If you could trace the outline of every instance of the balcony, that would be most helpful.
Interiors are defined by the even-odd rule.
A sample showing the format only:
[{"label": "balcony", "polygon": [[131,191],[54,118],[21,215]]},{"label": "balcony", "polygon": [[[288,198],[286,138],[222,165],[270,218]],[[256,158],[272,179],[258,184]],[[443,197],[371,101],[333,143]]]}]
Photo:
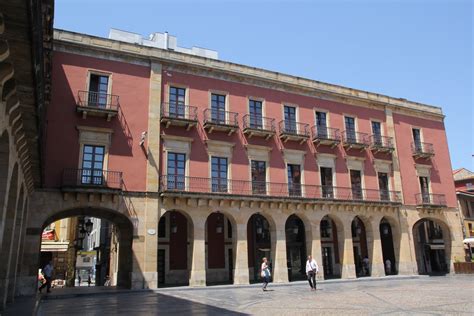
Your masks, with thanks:
[{"label": "balcony", "polygon": [[312,141],[317,145],[315,146],[324,145],[329,146],[332,148],[336,147],[340,142],[341,138],[339,129],[335,128],[323,127],[319,126],[319,127],[315,125],[315,126],[312,127]]},{"label": "balcony", "polygon": [[370,143],[370,149],[375,153],[381,152],[386,153],[391,153],[394,149],[393,141],[392,137],[383,136],[379,135],[371,135],[369,139]]},{"label": "balcony", "polygon": [[412,142],[412,154],[415,159],[419,158],[423,158],[427,159],[432,157],[433,155],[434,157],[434,151],[433,144],[428,143],[416,142]]},{"label": "balcony", "polygon": [[445,195],[443,194],[420,193],[419,193],[415,195],[416,199],[416,203],[418,207],[430,207],[434,208],[439,207],[444,207],[447,205]]},{"label": "balcony", "polygon": [[83,119],[86,119],[88,115],[92,116],[101,117],[105,117],[109,121],[118,114],[119,100],[119,96],[115,95],[96,92],[90,91],[79,91],[78,94],[76,109],[77,112],[82,114]]},{"label": "balcony", "polygon": [[188,132],[192,127],[197,126],[198,121],[197,112],[197,107],[188,105],[180,104],[166,103],[161,104],[161,123],[165,124],[166,129],[171,126],[185,127]]},{"label": "balcony", "polygon": [[63,169],[61,187],[63,191],[82,192],[87,192],[110,193],[122,191],[123,184],[122,173],[123,172],[102,170],[86,169]]},{"label": "balcony", "polygon": [[354,190],[350,188],[327,186],[279,183],[224,179],[177,176],[167,176],[165,175],[160,177],[160,193],[164,196],[189,196],[202,195],[233,196],[246,197],[258,199],[280,200],[302,200],[319,201],[334,200],[358,203],[391,203],[398,204],[401,202],[400,193],[395,191],[362,189]]},{"label": "balcony", "polygon": [[272,118],[261,117],[253,115],[247,114],[243,116],[243,133],[247,135],[250,139],[252,136],[263,137],[267,140],[276,134],[275,127],[275,120]]},{"label": "balcony", "polygon": [[280,139],[284,142],[291,141],[296,141],[302,144],[309,139],[310,135],[309,125],[304,123],[287,121],[283,120],[279,122],[279,135]]},{"label": "balcony", "polygon": [[208,133],[212,133],[214,131],[219,131],[228,133],[229,137],[233,133],[239,129],[238,120],[237,122],[238,113],[213,109],[204,109],[204,123],[203,127]]},{"label": "balcony", "polygon": [[343,137],[342,142],[343,140],[343,145],[347,150],[352,149],[358,149],[363,150],[369,146],[368,138],[368,134],[359,132],[349,131],[343,131]]}]

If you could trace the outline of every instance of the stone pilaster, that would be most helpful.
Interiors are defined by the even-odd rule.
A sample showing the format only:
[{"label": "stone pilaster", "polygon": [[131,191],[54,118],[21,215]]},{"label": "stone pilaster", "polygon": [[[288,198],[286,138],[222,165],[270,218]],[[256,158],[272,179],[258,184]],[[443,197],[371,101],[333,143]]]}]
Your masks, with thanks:
[{"label": "stone pilaster", "polygon": [[284,228],[284,221],[282,225],[278,225],[274,235],[272,238],[275,238],[275,245],[274,249],[275,257],[274,255],[275,261],[273,264],[273,282],[278,283],[284,283],[288,282],[287,256],[286,249],[286,236]]},{"label": "stone pilaster", "polygon": [[379,226],[380,221],[377,217],[376,219],[372,219],[372,224],[371,222],[373,238],[372,247],[372,259],[371,272],[371,276],[378,277],[385,276],[382,247],[381,238]]},{"label": "stone pilaster", "polygon": [[194,233],[192,247],[192,259],[190,275],[189,284],[191,286],[197,287],[206,286],[206,260],[205,237],[205,226],[206,216],[199,216],[199,218],[193,218],[193,226]]},{"label": "stone pilaster", "polygon": [[319,281],[324,279],[324,267],[322,259],[322,254],[320,226],[320,219],[314,219],[314,223],[312,218],[311,225],[312,235],[311,248],[311,252],[310,252],[313,258],[317,263],[319,268],[319,271],[316,277]]},{"label": "stone pilaster", "polygon": [[351,218],[344,223],[344,236],[338,236],[338,238],[343,237],[345,238],[341,241],[343,242],[339,242],[339,246],[343,245],[342,263],[341,261],[342,268],[341,279],[349,279],[356,278],[354,259],[353,245],[351,227]]},{"label": "stone pilaster", "polygon": [[414,240],[411,228],[405,220],[400,221],[400,248],[399,252],[398,275],[410,275],[417,274],[417,266],[416,255],[414,247]]},{"label": "stone pilaster", "polygon": [[236,233],[237,233],[235,245],[235,259],[234,280],[234,284],[249,284],[249,277],[248,256],[247,233],[247,224],[246,223],[242,224],[236,224]]}]

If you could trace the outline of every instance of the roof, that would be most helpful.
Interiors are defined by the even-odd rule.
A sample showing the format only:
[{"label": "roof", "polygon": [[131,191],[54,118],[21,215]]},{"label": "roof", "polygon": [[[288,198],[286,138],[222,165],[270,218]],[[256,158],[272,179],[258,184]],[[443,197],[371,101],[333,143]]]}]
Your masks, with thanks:
[{"label": "roof", "polygon": [[474,172],[471,171],[465,168],[458,168],[460,169],[453,170],[453,173],[454,181],[460,181],[473,179],[474,181]]}]

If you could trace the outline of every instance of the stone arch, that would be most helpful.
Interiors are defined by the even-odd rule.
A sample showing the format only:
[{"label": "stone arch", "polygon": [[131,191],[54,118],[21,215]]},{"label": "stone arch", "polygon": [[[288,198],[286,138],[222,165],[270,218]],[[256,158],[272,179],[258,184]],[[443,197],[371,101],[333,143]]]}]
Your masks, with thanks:
[{"label": "stone arch", "polygon": [[288,276],[289,281],[300,280],[305,279],[306,271],[305,272],[307,248],[306,243],[306,230],[304,222],[298,215],[293,213],[285,220],[285,229],[286,245]]},{"label": "stone arch", "polygon": [[276,236],[276,226],[273,218],[264,212],[254,212],[247,218],[247,231],[248,253],[249,278],[250,282],[254,282],[259,281],[260,278],[258,273],[260,269],[261,258],[267,257],[270,262],[271,268],[275,268],[271,265],[275,264]]},{"label": "stone arch", "polygon": [[328,213],[323,215],[319,224],[320,228],[320,237],[322,257],[321,265],[323,268],[324,279],[333,278],[341,278],[342,274],[342,270],[344,263],[344,247],[345,233],[343,221],[337,216],[330,213]]},{"label": "stone arch", "polygon": [[449,273],[451,266],[451,232],[447,223],[442,219],[434,217],[422,217],[412,225],[412,229],[414,246],[419,275],[420,274],[431,274],[435,275]]},{"label": "stone arch", "polygon": [[[112,223],[118,230],[119,249],[118,250],[119,255],[118,262],[117,286],[121,287],[130,288],[132,284],[132,280],[133,264],[134,260],[132,248],[134,227],[133,223],[128,217],[116,210],[102,207],[91,207],[79,207],[57,211],[50,215],[42,224],[41,231],[50,224],[58,220],[73,217],[84,216],[104,219]],[[39,253],[36,260],[35,265],[36,267],[39,263]],[[39,234],[38,238],[40,243],[41,236]]]},{"label": "stone arch", "polygon": [[[354,261],[356,272],[356,277],[363,276],[370,276],[373,258],[373,253],[374,249],[373,244],[374,236],[371,223],[368,219],[361,216],[357,215],[353,217],[351,223],[352,243],[354,250]],[[367,256],[368,260],[368,263],[363,262]]]},{"label": "stone arch", "polygon": [[[398,274],[399,268],[400,257],[401,237],[401,231],[397,220],[390,216],[383,216],[379,223],[379,229],[382,247],[382,254],[384,266],[387,259],[391,260],[391,270],[388,274]],[[390,241],[392,244],[393,254],[390,253],[390,249],[385,248],[390,245]],[[384,224],[389,226],[387,231],[385,232]],[[386,273],[386,275],[388,270],[384,269]],[[394,261],[389,257],[393,256],[393,260]]]}]

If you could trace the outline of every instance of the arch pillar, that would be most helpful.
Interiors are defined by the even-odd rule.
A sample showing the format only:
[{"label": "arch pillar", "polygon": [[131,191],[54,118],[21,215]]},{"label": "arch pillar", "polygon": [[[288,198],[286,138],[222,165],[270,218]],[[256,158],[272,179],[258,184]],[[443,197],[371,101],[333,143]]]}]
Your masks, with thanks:
[{"label": "arch pillar", "polygon": [[342,242],[343,246],[342,267],[341,279],[351,279],[356,278],[353,247],[352,234],[351,228],[353,217],[351,216],[347,216],[343,222],[343,230],[344,234]]},{"label": "arch pillar", "polygon": [[382,244],[381,240],[380,227],[380,221],[382,220],[382,216],[378,216],[371,219],[370,223],[372,232],[372,259],[371,276],[378,277],[385,276],[385,272],[383,258]]},{"label": "arch pillar", "polygon": [[272,216],[274,220],[275,224],[275,230],[271,237],[272,239],[272,247],[275,251],[271,250],[274,255],[273,278],[273,282],[278,283],[285,283],[289,282],[288,275],[287,259],[286,238],[285,225],[287,217],[282,215],[277,216]]},{"label": "arch pillar", "polygon": [[[315,216],[312,214],[314,216],[309,216],[310,224],[308,228],[311,232],[311,239],[307,238],[311,243],[307,245],[308,253],[312,255],[313,259],[317,262],[319,268],[319,272],[316,276],[317,280],[324,280],[324,268],[322,256],[321,237],[321,233],[320,228],[322,216]],[[306,236],[309,236],[308,232]]]},{"label": "arch pillar", "polygon": [[193,223],[193,227],[192,256],[191,269],[190,274],[189,285],[193,287],[201,287],[206,286],[206,247],[205,243],[206,233],[206,226],[207,214],[195,213],[190,213],[191,219]]},{"label": "arch pillar", "polygon": [[235,224],[236,239],[235,244],[235,257],[234,280],[234,284],[249,284],[249,277],[248,254],[247,227],[247,222]]},{"label": "arch pillar", "polygon": [[[406,218],[399,213],[399,229],[400,247],[399,252],[398,275],[410,275],[417,274],[416,255],[414,247],[414,239],[413,232]],[[400,209],[399,212],[403,212]]]}]

